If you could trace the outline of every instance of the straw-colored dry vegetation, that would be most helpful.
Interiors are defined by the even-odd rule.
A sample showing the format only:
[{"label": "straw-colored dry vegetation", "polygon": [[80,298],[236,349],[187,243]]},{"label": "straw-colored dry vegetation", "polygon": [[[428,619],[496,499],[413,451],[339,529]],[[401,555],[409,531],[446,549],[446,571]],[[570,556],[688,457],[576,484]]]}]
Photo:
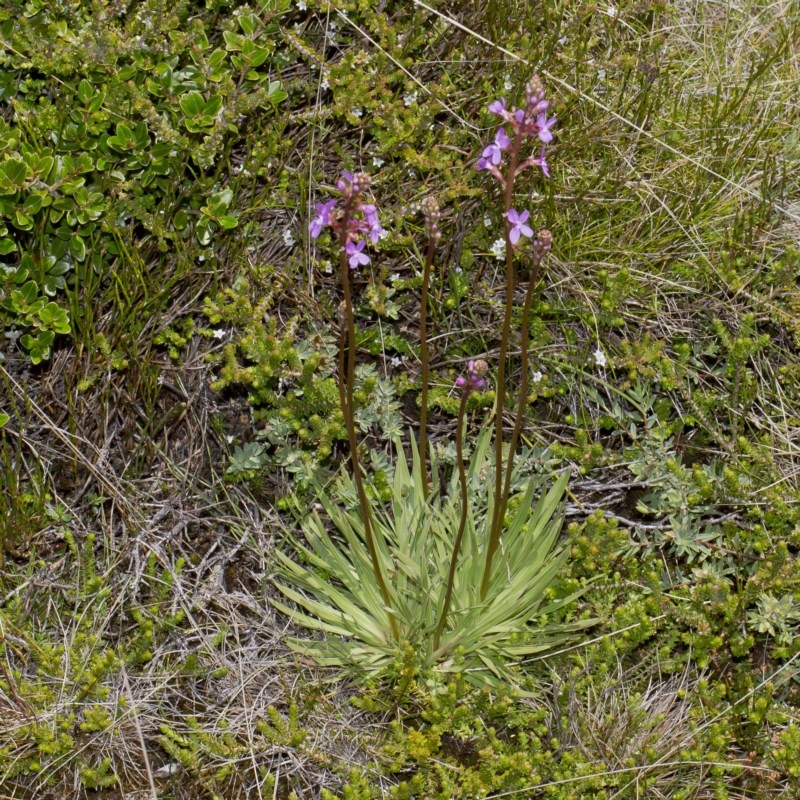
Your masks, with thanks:
[{"label": "straw-colored dry vegetation", "polygon": [[[506,798],[724,800],[791,798],[800,795],[800,205],[799,6],[789,0],[543,0],[403,0],[141,0],[0,0],[0,683],[0,798]],[[441,464],[453,464],[458,399],[451,388],[468,357],[497,361],[506,296],[502,264],[491,251],[502,232],[499,190],[474,164],[497,127],[486,106],[500,95],[517,102],[532,73],[540,74],[558,120],[548,182],[526,171],[517,188],[519,201],[554,237],[530,323],[531,384],[519,469],[545,476],[570,470],[562,542],[570,549],[549,596],[580,595],[561,616],[531,622],[576,624],[564,646],[506,667],[507,686],[484,688],[421,663],[410,645],[375,676],[323,666],[289,646],[289,638],[314,636],[273,606],[287,577],[275,552],[296,558],[297,512],[320,507],[313,488],[330,482],[349,454],[336,382],[340,288],[334,242],[307,236],[314,204],[328,197],[341,169],[366,169],[387,235],[372,251],[372,265],[353,275],[359,341],[355,404],[374,501],[391,497],[395,440],[418,421],[420,284],[425,237],[418,203],[433,193],[443,209],[430,295],[431,382],[429,435]],[[470,399],[468,441],[493,415],[492,392]],[[520,341],[512,337],[508,388],[513,397]]]}]

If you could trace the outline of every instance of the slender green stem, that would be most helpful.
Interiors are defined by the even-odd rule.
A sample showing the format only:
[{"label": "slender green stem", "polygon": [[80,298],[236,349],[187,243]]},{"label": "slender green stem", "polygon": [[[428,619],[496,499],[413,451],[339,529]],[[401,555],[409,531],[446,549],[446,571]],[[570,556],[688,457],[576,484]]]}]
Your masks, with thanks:
[{"label": "slender green stem", "polygon": [[399,640],[399,627],[392,607],[390,593],[381,569],[371,522],[371,507],[365,491],[358,453],[354,416],[354,386],[356,353],[355,324],[349,273],[349,266],[346,251],[350,206],[348,202],[341,223],[340,244],[340,269],[345,307],[346,323],[348,334],[347,376],[345,386],[346,407],[344,411],[354,477],[363,520],[365,537],[371,560],[373,569],[389,618],[390,623],[395,640]]},{"label": "slender green stem", "polygon": [[432,235],[428,243],[423,273],[422,294],[421,299],[420,336],[421,373],[422,377],[419,440],[419,452],[423,469],[423,495],[427,500],[428,494],[427,442],[427,423],[429,376],[429,357],[427,331],[428,287],[435,246],[435,239]]},{"label": "slender green stem", "polygon": [[489,533],[484,571],[480,593],[482,601],[488,590],[493,558],[498,545],[504,517],[500,513],[503,482],[502,466],[503,422],[503,413],[505,402],[505,370],[509,343],[514,293],[514,247],[510,239],[511,225],[508,219],[508,213],[511,208],[515,175],[518,163],[521,141],[520,137],[515,137],[510,153],[510,160],[506,180],[504,195],[504,208],[506,255],[506,304],[498,366],[496,392],[495,469],[495,479],[493,512]]},{"label": "slender green stem", "polygon": [[456,444],[457,450],[457,460],[461,498],[461,513],[458,531],[453,547],[441,615],[434,636],[433,648],[436,652],[439,648],[442,633],[446,623],[451,601],[458,558],[466,526],[468,506],[467,483],[463,454],[463,430],[465,426],[465,416],[467,401],[472,390],[468,382],[462,389],[462,393],[459,412]]},{"label": "slender green stem", "polygon": [[523,421],[525,408],[527,404],[528,376],[529,362],[528,354],[529,322],[530,311],[534,289],[539,279],[539,269],[540,261],[536,259],[529,281],[523,308],[521,338],[521,372],[519,396],[516,415],[505,470],[504,484],[501,501],[500,518],[504,518],[511,489],[511,483],[514,464],[514,459]]}]

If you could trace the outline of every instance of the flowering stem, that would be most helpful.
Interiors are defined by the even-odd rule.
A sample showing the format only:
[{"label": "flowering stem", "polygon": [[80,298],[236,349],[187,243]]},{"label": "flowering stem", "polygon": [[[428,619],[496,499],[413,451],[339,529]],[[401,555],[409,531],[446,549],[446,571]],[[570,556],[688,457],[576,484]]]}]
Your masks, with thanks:
[{"label": "flowering stem", "polygon": [[427,447],[427,423],[429,376],[429,358],[427,332],[428,287],[435,246],[435,237],[431,235],[428,244],[423,272],[420,325],[420,347],[422,379],[419,438],[419,450],[423,471],[423,495],[427,500],[428,492]]},{"label": "flowering stem", "polygon": [[523,421],[524,413],[527,402],[529,358],[528,360],[529,318],[534,288],[538,282],[539,276],[539,261],[537,260],[531,274],[529,281],[523,308],[521,338],[521,367],[520,390],[516,416],[506,463],[504,483],[499,512],[500,519],[504,519],[510,493],[514,459]]},{"label": "flowering stem", "polygon": [[340,271],[343,290],[348,341],[347,376],[343,394],[346,401],[344,412],[354,476],[364,525],[364,533],[372,564],[374,574],[384,602],[395,640],[399,640],[399,630],[396,618],[391,605],[391,597],[381,569],[371,523],[371,509],[365,490],[359,461],[354,416],[354,384],[356,351],[355,324],[346,247],[348,240],[348,222],[352,203],[348,201],[345,206],[339,238],[340,252]]},{"label": "flowering stem", "polygon": [[460,491],[461,495],[461,513],[458,531],[453,547],[441,615],[434,636],[433,648],[435,653],[439,648],[441,636],[445,626],[452,596],[456,567],[464,533],[466,528],[468,504],[467,483],[463,454],[463,432],[465,425],[465,416],[467,401],[472,390],[472,386],[468,382],[462,389],[456,441]]},{"label": "flowering stem", "polygon": [[346,317],[344,311],[344,306],[342,305],[339,310],[339,321],[340,327],[338,357],[338,385],[340,404],[344,418],[346,421],[349,415],[346,387],[346,362],[345,357],[347,333]]},{"label": "flowering stem", "polygon": [[506,305],[501,340],[501,347],[498,363],[496,411],[495,450],[495,484],[493,514],[491,522],[483,576],[480,593],[481,601],[485,598],[488,589],[493,558],[498,546],[503,522],[503,514],[501,514],[503,479],[502,471],[503,413],[505,402],[505,369],[510,335],[514,289],[514,246],[511,241],[510,236],[512,225],[508,218],[513,196],[514,183],[522,138],[516,135],[510,153],[510,161],[504,191],[505,238],[506,244]]}]

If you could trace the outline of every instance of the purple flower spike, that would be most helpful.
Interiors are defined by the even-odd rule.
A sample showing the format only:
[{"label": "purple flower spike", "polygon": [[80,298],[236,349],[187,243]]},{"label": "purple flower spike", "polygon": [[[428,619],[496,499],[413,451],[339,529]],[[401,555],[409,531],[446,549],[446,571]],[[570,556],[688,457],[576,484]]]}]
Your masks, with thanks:
[{"label": "purple flower spike", "polygon": [[332,199],[325,203],[318,203],[315,207],[316,216],[314,217],[309,225],[309,231],[312,238],[317,239],[323,228],[330,224],[331,214],[336,205],[336,200]]},{"label": "purple flower spike", "polygon": [[521,236],[530,237],[533,235],[533,230],[526,223],[530,213],[526,210],[518,213],[515,209],[510,209],[507,216],[508,220],[512,226],[509,232],[509,239],[513,246],[519,243]]},{"label": "purple flower spike", "polygon": [[347,243],[345,250],[348,257],[349,265],[351,269],[356,269],[360,266],[365,265],[370,263],[370,257],[362,252],[367,244],[363,239],[357,242],[351,241]]},{"label": "purple flower spike", "polygon": [[536,123],[538,130],[538,136],[541,141],[546,144],[553,140],[553,136],[550,130],[556,122],[556,117],[547,118],[544,112],[538,115]]},{"label": "purple flower spike", "polygon": [[505,98],[501,98],[491,103],[488,107],[488,110],[492,113],[505,117],[507,112],[506,107]]}]

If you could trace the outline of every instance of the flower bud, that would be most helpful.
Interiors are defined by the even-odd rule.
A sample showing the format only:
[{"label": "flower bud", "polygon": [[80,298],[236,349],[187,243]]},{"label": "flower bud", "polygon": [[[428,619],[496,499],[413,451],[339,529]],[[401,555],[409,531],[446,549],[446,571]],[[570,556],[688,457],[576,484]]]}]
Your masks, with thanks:
[{"label": "flower bud", "polygon": [[542,229],[537,234],[533,242],[533,247],[534,257],[539,262],[551,248],[552,244],[552,233],[546,229]]},{"label": "flower bud", "polygon": [[527,104],[532,105],[537,104],[544,100],[545,96],[545,90],[542,82],[538,75],[533,75],[526,85],[525,91]]},{"label": "flower bud", "polygon": [[470,371],[478,378],[483,378],[488,373],[489,367],[488,363],[483,359],[478,359],[473,361],[469,362]]},{"label": "flower bud", "polygon": [[370,175],[365,172],[358,172],[353,176],[352,188],[355,193],[360,193],[369,187],[371,180]]}]

